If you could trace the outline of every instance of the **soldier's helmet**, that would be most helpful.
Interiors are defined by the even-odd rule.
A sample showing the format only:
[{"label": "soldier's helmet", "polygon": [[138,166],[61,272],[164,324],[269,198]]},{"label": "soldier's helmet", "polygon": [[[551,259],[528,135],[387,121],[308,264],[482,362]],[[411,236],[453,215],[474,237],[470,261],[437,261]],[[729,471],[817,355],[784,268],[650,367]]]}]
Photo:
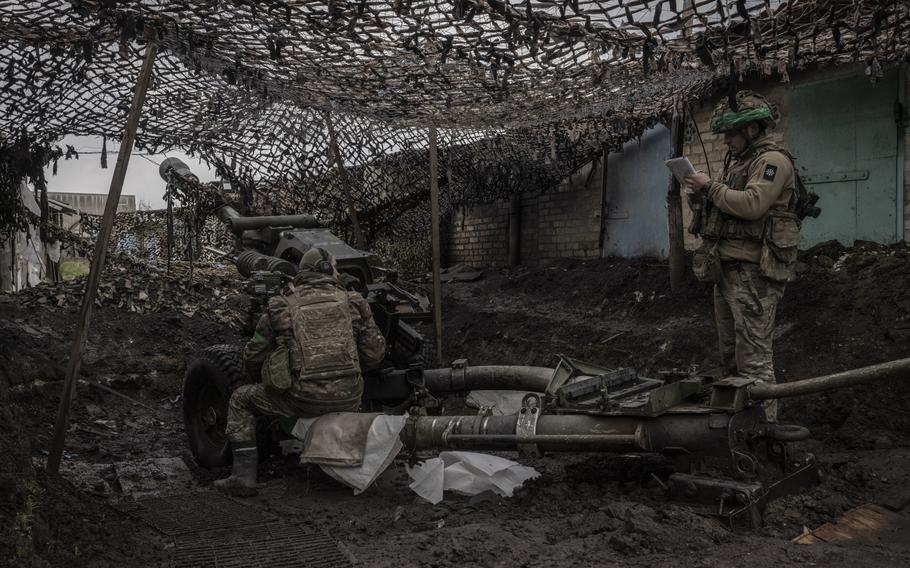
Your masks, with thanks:
[{"label": "soldier's helmet", "polygon": [[780,116],[777,106],[767,100],[763,96],[752,91],[744,90],[736,93],[736,109],[732,109],[727,98],[722,99],[715,108],[710,123],[713,133],[721,133],[739,129],[752,122],[756,122],[766,129],[772,129],[776,126]]},{"label": "soldier's helmet", "polygon": [[302,257],[299,264],[299,270],[304,271],[309,271],[327,274],[333,274],[332,259],[331,254],[323,248],[317,247],[311,247]]}]

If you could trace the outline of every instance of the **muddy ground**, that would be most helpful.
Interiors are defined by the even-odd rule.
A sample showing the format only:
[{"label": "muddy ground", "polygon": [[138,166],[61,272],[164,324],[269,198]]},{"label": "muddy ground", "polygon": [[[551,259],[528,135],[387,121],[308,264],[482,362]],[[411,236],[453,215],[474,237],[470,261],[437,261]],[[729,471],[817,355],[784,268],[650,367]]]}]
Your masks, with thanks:
[{"label": "muddy ground", "polygon": [[[577,454],[522,461],[543,474],[509,499],[450,495],[433,507],[411,493],[402,465],[396,464],[366,493],[356,497],[317,470],[296,465],[291,458],[273,457],[259,469],[266,488],[250,504],[303,527],[329,531],[359,565],[370,566],[768,566],[910,566],[910,544],[905,533],[866,542],[801,546],[788,543],[805,528],[835,520],[852,506],[868,502],[897,502],[910,496],[910,385],[905,379],[786,401],[780,419],[810,426],[815,438],[805,446],[819,457],[826,476],[819,487],[771,503],[763,529],[731,532],[713,520],[663,502],[659,486],[650,473],[665,474],[666,465],[658,458]],[[111,505],[123,500],[132,483],[111,464],[179,457],[191,471],[185,485],[162,487],[166,494],[203,488],[222,473],[196,469],[187,451],[180,415],[180,384],[186,357],[206,345],[241,342],[241,333],[223,317],[188,305],[136,311],[129,302],[112,300],[96,310],[81,377],[133,398],[135,403],[85,383],[79,384],[63,466],[95,467],[78,485],[46,479],[40,467],[48,449],[78,303],[66,299],[38,302],[52,292],[37,290],[18,297],[0,297],[0,549],[0,566],[159,566],[167,557],[167,539]],[[645,375],[716,364],[709,289],[691,280],[677,294],[667,291],[667,266],[655,260],[604,260],[588,262],[566,261],[543,268],[487,271],[480,281],[445,285],[445,360],[466,356],[470,363],[554,365],[557,353],[612,367],[633,366]],[[804,253],[800,281],[790,286],[779,311],[775,356],[779,379],[787,381],[910,356],[910,248],[861,245],[849,250],[830,244]],[[216,286],[223,297],[224,284],[195,286],[194,302]]]}]

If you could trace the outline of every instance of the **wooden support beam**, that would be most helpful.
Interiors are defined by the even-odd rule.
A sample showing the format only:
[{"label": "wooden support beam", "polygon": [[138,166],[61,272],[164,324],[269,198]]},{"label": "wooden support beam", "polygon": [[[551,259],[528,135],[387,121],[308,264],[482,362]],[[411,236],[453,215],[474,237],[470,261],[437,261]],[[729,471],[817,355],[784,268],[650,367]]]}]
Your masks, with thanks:
[{"label": "wooden support beam", "polygon": [[509,264],[512,267],[516,267],[520,264],[521,234],[521,204],[522,198],[521,194],[516,193],[511,195],[510,202],[509,227],[508,225],[509,235],[508,246]]},{"label": "wooden support beam", "polygon": [[[668,253],[671,291],[676,291],[680,289],[685,278],[686,264],[684,242],[682,207],[680,184],[671,173],[667,196],[668,216],[669,248]],[[671,139],[673,146],[673,157],[678,157],[682,155],[684,141],[685,119],[684,113],[679,104],[675,104],[671,127]]]},{"label": "wooden support beam", "polygon": [[169,187],[168,189],[166,223],[166,249],[167,253],[166,274],[170,277],[171,269],[171,259],[173,252],[174,236],[172,194]]},{"label": "wooden support beam", "polygon": [[355,242],[360,249],[365,249],[366,245],[359,221],[354,201],[352,196],[348,174],[344,166],[337,141],[336,134],[330,112],[326,111],[324,117],[328,131],[330,147],[334,161],[337,166],[346,203],[348,208],[353,230]]},{"label": "wooden support beam", "polygon": [[600,227],[598,241],[598,245],[601,257],[604,257],[604,247],[606,235],[606,231],[608,216],[608,203],[607,199],[608,187],[608,169],[609,147],[606,143],[602,145],[602,176],[601,185],[600,208]]},{"label": "wooden support beam", "polygon": [[437,362],[441,364],[443,360],[443,331],[442,308],[441,271],[440,218],[439,189],[438,176],[437,131],[435,126],[430,126],[429,131],[429,149],[432,235],[432,269],[434,318],[436,342],[436,350]]},{"label": "wooden support beam", "polygon": [[49,475],[57,475],[62,457],[68,423],[69,413],[75,393],[75,387],[81,367],[84,345],[90,324],[94,302],[104,265],[115,214],[119,203],[126,172],[134,142],[141,112],[152,74],[157,48],[153,40],[149,39],[146,48],[144,60],[142,64],[123,136],[106,203],[100,232],[95,243],[94,254],[81,306],[80,316],[74,334],[51,448],[46,470]]}]

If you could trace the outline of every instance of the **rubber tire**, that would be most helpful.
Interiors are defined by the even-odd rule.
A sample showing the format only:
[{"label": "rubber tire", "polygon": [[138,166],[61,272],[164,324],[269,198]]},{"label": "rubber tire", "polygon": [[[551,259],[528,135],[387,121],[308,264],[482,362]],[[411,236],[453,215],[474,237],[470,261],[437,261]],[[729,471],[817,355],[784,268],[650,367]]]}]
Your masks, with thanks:
[{"label": "rubber tire", "polygon": [[186,370],[183,389],[183,402],[184,424],[194,459],[203,468],[225,467],[233,463],[229,440],[225,434],[228,405],[231,393],[239,386],[250,382],[243,365],[240,350],[235,345],[215,345],[202,350],[189,361]]}]

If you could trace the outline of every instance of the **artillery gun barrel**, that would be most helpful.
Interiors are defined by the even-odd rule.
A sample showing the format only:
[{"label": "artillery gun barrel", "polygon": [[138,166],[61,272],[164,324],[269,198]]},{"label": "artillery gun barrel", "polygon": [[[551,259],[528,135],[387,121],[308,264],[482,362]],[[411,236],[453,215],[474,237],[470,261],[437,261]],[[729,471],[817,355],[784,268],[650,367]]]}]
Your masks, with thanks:
[{"label": "artillery gun barrel", "polygon": [[162,161],[159,167],[159,174],[162,179],[167,182],[170,181],[168,176],[172,173],[182,178],[190,178],[194,181],[198,181],[198,178],[183,161],[175,157],[168,157]]},{"label": "artillery gun barrel", "polygon": [[315,216],[308,214],[300,214],[298,215],[262,216],[243,217],[239,216],[233,217],[229,220],[233,232],[238,234],[244,231],[251,230],[258,230],[271,227],[314,228],[320,228],[321,226]]},{"label": "artillery gun barrel", "polygon": [[829,390],[838,389],[890,378],[903,377],[910,375],[910,358],[893,361],[838,373],[780,384],[767,384],[753,385],[748,388],[750,398],[754,400],[776,399],[817,393]]},{"label": "artillery gun barrel", "polygon": [[242,218],[242,216],[233,206],[229,205],[224,205],[217,209],[217,214],[220,219],[225,223],[231,224],[233,219]]}]

